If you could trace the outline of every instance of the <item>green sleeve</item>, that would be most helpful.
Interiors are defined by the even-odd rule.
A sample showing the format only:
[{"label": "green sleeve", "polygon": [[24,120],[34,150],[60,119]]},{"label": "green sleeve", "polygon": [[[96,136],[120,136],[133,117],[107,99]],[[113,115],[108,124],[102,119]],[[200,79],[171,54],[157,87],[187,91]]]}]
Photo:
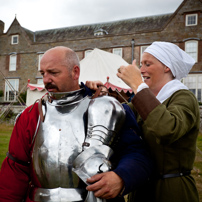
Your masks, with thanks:
[{"label": "green sleeve", "polygon": [[[147,91],[147,97],[146,101],[144,95],[141,96],[137,94],[137,99],[139,99],[138,104],[135,100],[135,96],[133,101],[134,108],[138,111],[139,115],[143,118],[144,122],[142,126],[144,132],[150,135],[154,135],[156,139],[157,143],[164,144],[170,144],[178,139],[187,133],[191,130],[196,130],[197,127],[199,127],[199,108],[198,103],[194,95],[190,91],[186,90],[180,90],[175,93],[163,103],[159,103],[155,96],[150,96]],[[142,97],[144,100],[141,101]]]}]

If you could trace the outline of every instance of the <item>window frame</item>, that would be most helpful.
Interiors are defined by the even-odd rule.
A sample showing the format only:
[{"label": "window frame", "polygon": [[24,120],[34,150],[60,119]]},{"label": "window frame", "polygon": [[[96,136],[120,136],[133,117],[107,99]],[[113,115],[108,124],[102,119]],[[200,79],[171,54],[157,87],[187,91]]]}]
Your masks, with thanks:
[{"label": "window frame", "polygon": [[[16,71],[17,69],[17,54],[15,53],[11,54],[10,53],[9,60],[9,71]],[[11,59],[14,57],[15,57],[15,59]]]},{"label": "window frame", "polygon": [[[198,61],[198,49],[199,49],[198,45],[198,41],[196,40],[189,40],[185,42],[185,52],[191,56],[193,58],[194,58],[196,64]],[[197,52],[194,52],[188,51],[188,46],[187,48],[188,44],[190,44],[191,42],[192,44],[195,43],[196,45],[196,50],[195,51]],[[192,53],[193,55],[193,52],[196,56],[197,57],[193,57]]]},{"label": "window frame", "polygon": [[104,35],[103,31],[98,31],[94,33],[94,36],[103,36]]},{"label": "window frame", "polygon": [[[11,38],[11,44],[14,45],[15,45],[19,43],[19,35],[12,35]],[[17,38],[17,42],[14,42],[14,38],[16,37]]]},{"label": "window frame", "polygon": [[[116,55],[119,55],[121,57],[123,57],[123,48],[113,48],[112,53]],[[120,51],[120,55],[119,53],[117,54],[116,51]]]},{"label": "window frame", "polygon": [[106,34],[107,34],[109,33],[105,30],[101,28],[99,29],[94,31],[94,36],[102,36]]},{"label": "window frame", "polygon": [[[196,26],[198,23],[198,14],[196,13],[192,14],[187,14],[186,16],[185,25],[188,26]],[[195,24],[188,24],[189,20],[190,19],[188,18],[193,16],[197,17],[194,19],[196,19]]]},{"label": "window frame", "polygon": [[[5,82],[5,92],[4,101],[9,102],[16,102],[17,100],[17,95],[19,91],[19,79],[6,79]],[[13,91],[10,86],[11,84],[14,89]],[[14,83],[11,81],[15,81],[14,86],[13,85],[12,83]],[[10,99],[10,97],[13,97],[13,99]]]},{"label": "window frame", "polygon": [[[143,53],[146,49],[146,48],[150,46],[148,45],[144,45],[140,47],[140,64],[141,66],[141,61]],[[144,48],[144,49],[143,50],[143,48]]]},{"label": "window frame", "polygon": [[37,84],[45,84],[43,82],[43,78],[37,78],[36,81],[37,79]]},{"label": "window frame", "polygon": [[94,50],[85,50],[84,54],[84,58],[85,58]]},{"label": "window frame", "polygon": [[44,54],[45,53],[39,53],[38,56],[38,71],[40,71],[40,63],[41,59]]},{"label": "window frame", "polygon": [[[198,102],[202,102],[202,74],[190,74],[185,78],[183,78],[182,83],[186,85],[189,89],[190,91],[194,93],[196,97]],[[199,97],[200,94],[200,99]]]}]

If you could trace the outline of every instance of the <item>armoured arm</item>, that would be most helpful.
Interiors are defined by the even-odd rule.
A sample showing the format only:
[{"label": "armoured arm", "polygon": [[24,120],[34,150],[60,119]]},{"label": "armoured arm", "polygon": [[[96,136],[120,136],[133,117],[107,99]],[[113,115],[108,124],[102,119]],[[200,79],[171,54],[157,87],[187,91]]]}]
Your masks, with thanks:
[{"label": "armoured arm", "polygon": [[111,168],[111,164],[108,159],[109,159],[113,152],[110,146],[113,142],[122,126],[125,120],[125,112],[121,104],[113,97],[103,96],[104,97],[99,97],[91,100],[87,112],[88,119],[87,128],[87,133],[85,141],[83,145],[83,152],[75,159],[74,164],[74,170],[81,179],[86,183],[86,179],[98,173],[103,172],[109,171]]},{"label": "armoured arm", "polygon": [[[87,181],[90,183],[95,183],[88,186],[87,190],[94,192],[96,197],[104,198],[106,199],[113,198],[117,196],[117,194],[125,195],[139,187],[149,180],[148,179],[152,173],[152,162],[146,149],[143,141],[140,136],[141,135],[141,131],[137,123],[133,113],[127,105],[123,105],[126,113],[126,119],[123,127],[121,131],[120,138],[115,147],[113,147],[114,153],[110,160],[113,164],[113,171],[104,173],[92,177]],[[119,181],[119,177],[117,180],[118,175],[122,181]],[[124,185],[124,189],[122,189],[121,185]]]},{"label": "armoured arm", "polygon": [[99,97],[90,101],[87,113],[88,113],[87,135],[84,143],[83,148],[85,150],[91,147],[101,145],[105,145],[110,146],[112,143],[117,134],[120,130],[125,120],[125,112],[121,104],[115,98],[106,96],[102,96],[104,97]]}]

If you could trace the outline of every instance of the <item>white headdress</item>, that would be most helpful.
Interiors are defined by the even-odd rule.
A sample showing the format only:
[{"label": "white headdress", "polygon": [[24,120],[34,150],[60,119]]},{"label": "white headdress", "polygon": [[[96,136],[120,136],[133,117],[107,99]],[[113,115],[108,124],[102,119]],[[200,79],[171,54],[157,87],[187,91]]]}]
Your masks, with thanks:
[{"label": "white headdress", "polygon": [[184,51],[174,44],[169,42],[154,42],[143,52],[146,52],[152,55],[161,62],[168,67],[169,67],[174,77],[179,80],[187,76],[192,67],[195,63],[194,59]]}]

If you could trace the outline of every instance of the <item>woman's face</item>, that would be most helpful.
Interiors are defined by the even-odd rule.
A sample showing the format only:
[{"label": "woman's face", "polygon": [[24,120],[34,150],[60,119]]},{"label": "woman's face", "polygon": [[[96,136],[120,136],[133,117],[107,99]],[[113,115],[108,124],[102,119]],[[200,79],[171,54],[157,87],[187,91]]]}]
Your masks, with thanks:
[{"label": "woman's face", "polygon": [[167,67],[153,56],[150,54],[145,52],[142,57],[141,65],[142,63],[142,65],[140,69],[141,73],[145,83],[146,83],[154,94],[157,95],[158,93],[161,89],[168,81],[172,80],[172,75],[170,69]]}]

